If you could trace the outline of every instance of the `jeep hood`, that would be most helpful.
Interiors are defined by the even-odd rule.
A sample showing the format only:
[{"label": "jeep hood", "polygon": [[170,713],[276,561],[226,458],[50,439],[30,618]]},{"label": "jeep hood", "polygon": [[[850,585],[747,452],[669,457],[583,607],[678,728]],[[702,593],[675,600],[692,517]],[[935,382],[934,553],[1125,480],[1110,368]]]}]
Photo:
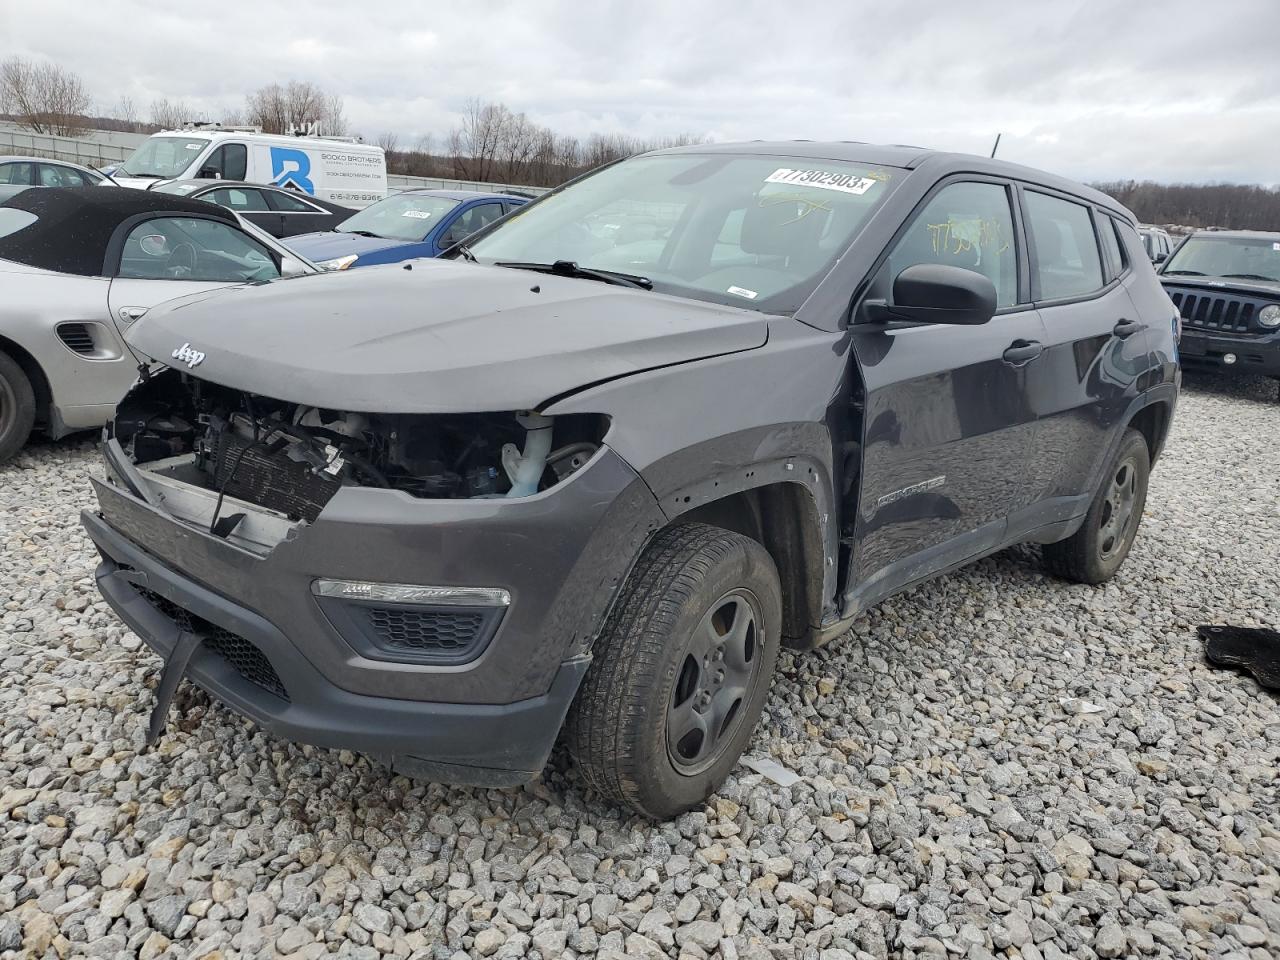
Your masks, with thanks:
[{"label": "jeep hood", "polygon": [[1229,291],[1251,295],[1261,295],[1280,296],[1280,281],[1261,281],[1242,278],[1217,277],[1173,274],[1161,274],[1159,278],[1165,286],[1189,287],[1220,292]]},{"label": "jeep hood", "polygon": [[138,352],[205,380],[268,397],[327,408],[369,412],[420,413],[475,412],[530,409],[582,387],[658,367],[761,347],[767,339],[767,317],[761,313],[584,280],[449,260],[416,261],[221,289],[186,297],[152,309],[125,337]]}]

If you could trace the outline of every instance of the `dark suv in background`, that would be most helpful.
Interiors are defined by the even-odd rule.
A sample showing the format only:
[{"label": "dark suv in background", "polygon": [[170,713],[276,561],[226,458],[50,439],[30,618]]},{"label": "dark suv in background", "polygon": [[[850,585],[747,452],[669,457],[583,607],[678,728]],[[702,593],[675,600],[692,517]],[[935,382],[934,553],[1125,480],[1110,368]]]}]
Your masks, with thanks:
[{"label": "dark suv in background", "polygon": [[861,612],[895,592],[1021,541],[1041,542],[1049,569],[1070,580],[1097,584],[1117,573],[1140,524],[1149,474],[1168,433],[1178,390],[1174,312],[1152,269],[1130,213],[1101,193],[1041,172],[977,157],[847,143],[786,142],[696,146],[633,157],[560,188],[438,259],[331,274],[195,297],[152,311],[129,332],[131,348],[159,362],[123,401],[105,439],[106,478],[94,481],[100,507],[82,517],[102,556],[97,583],[117,613],[167,661],[153,715],[154,737],[183,674],[271,731],[314,744],[367,750],[412,776],[494,786],[535,777],[562,730],[587,780],[606,796],[657,817],[699,804],[736,764],[762,711],[780,645],[806,650],[843,635]]},{"label": "dark suv in background", "polygon": [[1181,359],[1190,365],[1280,378],[1280,233],[1249,231],[1200,231],[1185,239],[1161,268],[1160,279],[1180,313],[1184,332],[1180,345]]}]

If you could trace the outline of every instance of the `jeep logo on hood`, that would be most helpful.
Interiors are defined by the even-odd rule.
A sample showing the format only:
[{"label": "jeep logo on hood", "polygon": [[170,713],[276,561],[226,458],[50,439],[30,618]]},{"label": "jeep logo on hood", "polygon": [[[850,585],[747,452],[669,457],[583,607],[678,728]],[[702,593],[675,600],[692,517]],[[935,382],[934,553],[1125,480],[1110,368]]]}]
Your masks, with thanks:
[{"label": "jeep logo on hood", "polygon": [[190,343],[184,343],[183,345],[172,352],[171,357],[177,361],[185,363],[189,368],[193,368],[201,363],[205,358],[205,353],[192,349]]}]

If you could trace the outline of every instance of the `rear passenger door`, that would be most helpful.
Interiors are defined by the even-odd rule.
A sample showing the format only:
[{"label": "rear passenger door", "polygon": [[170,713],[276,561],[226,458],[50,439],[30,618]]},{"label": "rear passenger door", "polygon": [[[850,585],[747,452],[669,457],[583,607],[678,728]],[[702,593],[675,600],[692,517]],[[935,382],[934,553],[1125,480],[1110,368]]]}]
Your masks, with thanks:
[{"label": "rear passenger door", "polygon": [[250,187],[236,186],[215,189],[201,195],[200,199],[234,210],[275,237],[282,236],[283,221],[281,215],[271,209],[262,191]]},{"label": "rear passenger door", "polygon": [[864,309],[849,328],[866,392],[862,483],[845,495],[844,516],[857,518],[852,530],[846,520],[843,533],[851,547],[851,602],[865,607],[903,585],[992,549],[1003,541],[1009,515],[1026,503],[1025,463],[1031,454],[1036,418],[1026,399],[1027,382],[1035,376],[1042,331],[1041,320],[1029,301],[1010,184],[997,179],[965,177],[936,187],[899,233],[870,283],[866,298],[891,300],[893,280],[907,267],[922,263],[945,264],[981,273],[991,279],[997,291],[997,314],[984,325],[968,326],[869,320]]},{"label": "rear passenger door", "polygon": [[1039,419],[1034,455],[1028,464],[1033,502],[1024,515],[1012,518],[1013,534],[1084,514],[1094,493],[1098,468],[1137,390],[1137,381],[1148,362],[1146,335],[1128,290],[1136,275],[1130,253],[1118,239],[1116,222],[1107,213],[1076,198],[1027,185],[1020,192],[1031,257],[1031,291],[1045,328],[1045,350],[1030,384],[1030,398]]},{"label": "rear passenger door", "polygon": [[283,238],[332,228],[334,218],[326,211],[288,191],[282,190],[264,190],[262,192],[267,201],[279,215],[281,224],[280,231],[273,235]]}]

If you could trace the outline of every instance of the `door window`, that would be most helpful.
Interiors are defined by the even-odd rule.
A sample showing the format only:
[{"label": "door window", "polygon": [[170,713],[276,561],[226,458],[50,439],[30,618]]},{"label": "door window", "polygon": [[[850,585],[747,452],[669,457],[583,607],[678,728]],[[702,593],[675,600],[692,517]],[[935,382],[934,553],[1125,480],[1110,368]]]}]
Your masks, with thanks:
[{"label": "door window", "polygon": [[273,191],[265,192],[273,208],[277,211],[284,213],[314,213],[318,212],[313,206],[285,191]]},{"label": "door window", "polygon": [[1010,202],[1007,188],[999,184],[983,182],[956,182],[943,187],[925,206],[897,242],[886,264],[882,277],[886,291],[891,290],[893,280],[907,267],[919,264],[942,264],[968,269],[988,277],[996,288],[998,307],[1009,307],[1017,303],[1017,259]]},{"label": "door window", "polygon": [[76,169],[57,164],[43,164],[39,165],[38,174],[40,186],[49,187],[77,187],[93,185],[93,181],[83,176]]},{"label": "door window", "polygon": [[1033,293],[1037,300],[1052,300],[1083,296],[1096,292],[1104,286],[1102,264],[1089,210],[1084,205],[1028,190],[1025,194],[1028,225],[1035,247],[1035,266],[1033,280],[1038,282],[1038,292]]},{"label": "door window", "polygon": [[0,184],[19,185],[33,185],[34,175],[34,164],[25,162],[0,164]]},{"label": "door window", "polygon": [[200,199],[241,212],[266,212],[269,208],[261,193],[257,190],[246,188],[220,188],[203,195]]},{"label": "door window", "polygon": [[170,279],[217,282],[236,282],[273,279],[280,276],[279,268],[267,249],[232,225],[219,221],[194,217],[159,217],[144,222],[134,227],[126,237],[117,276],[132,279]]},{"label": "door window", "polygon": [[244,144],[228,143],[218,148],[201,166],[200,174],[203,175],[206,170],[213,170],[220,174],[220,179],[231,180],[242,180],[246,177],[247,163],[247,150]]},{"label": "door window", "polygon": [[442,239],[442,244],[452,244],[460,241],[500,218],[502,214],[501,204],[496,202],[479,204],[463,212],[448,229],[446,237]]}]

